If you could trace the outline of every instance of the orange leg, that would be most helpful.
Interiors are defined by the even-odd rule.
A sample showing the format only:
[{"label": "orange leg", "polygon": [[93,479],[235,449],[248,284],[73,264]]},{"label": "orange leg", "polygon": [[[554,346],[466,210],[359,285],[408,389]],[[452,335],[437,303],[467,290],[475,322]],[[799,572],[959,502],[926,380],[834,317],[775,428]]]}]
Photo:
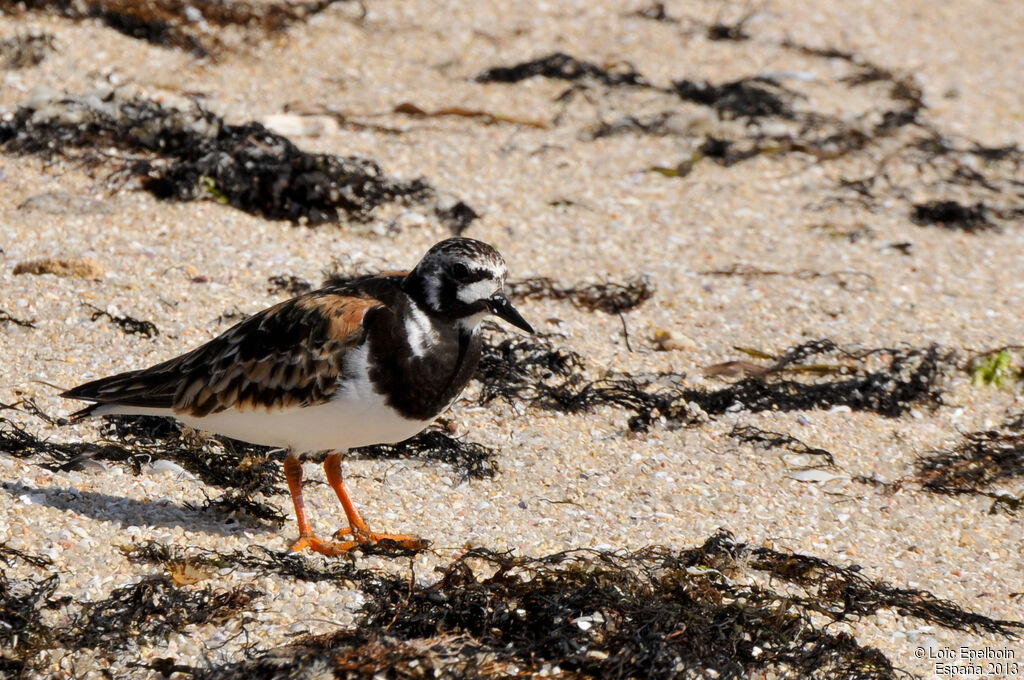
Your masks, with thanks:
[{"label": "orange leg", "polygon": [[413,535],[405,534],[388,534],[372,532],[363,520],[351,499],[343,482],[341,471],[341,465],[342,455],[337,453],[328,455],[324,463],[324,467],[328,482],[332,487],[342,505],[349,522],[349,528],[337,531],[336,538],[351,534],[354,540],[336,543],[343,550],[348,550],[363,545],[370,545],[388,541],[410,550],[422,550],[428,546],[429,542]]},{"label": "orange leg", "polygon": [[[297,522],[299,526],[300,536],[290,547],[291,552],[296,552],[308,547],[318,552],[324,552],[330,548],[331,543],[315,537],[306,513],[302,492],[302,466],[299,458],[294,452],[289,452],[284,462],[284,469],[290,493],[295,507]],[[335,554],[328,552],[324,554]]]},{"label": "orange leg", "polygon": [[430,545],[427,541],[411,535],[392,534],[380,534],[370,531],[353,504],[342,482],[340,463],[341,459],[340,453],[329,455],[324,465],[328,480],[342,504],[350,524],[349,528],[338,532],[339,537],[346,534],[352,534],[354,540],[346,541],[328,541],[317,538],[313,532],[306,511],[302,494],[302,466],[299,457],[290,451],[284,462],[284,471],[295,509],[300,536],[289,548],[293,553],[308,548],[325,555],[336,555],[344,553],[361,546],[371,545],[385,541],[391,541],[404,548],[412,550],[420,550]]}]

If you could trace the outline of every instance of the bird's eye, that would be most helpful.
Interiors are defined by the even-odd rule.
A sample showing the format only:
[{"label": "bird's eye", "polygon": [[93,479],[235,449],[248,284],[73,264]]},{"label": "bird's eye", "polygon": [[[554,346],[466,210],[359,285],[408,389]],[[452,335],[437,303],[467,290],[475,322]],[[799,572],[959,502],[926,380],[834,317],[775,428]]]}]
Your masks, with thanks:
[{"label": "bird's eye", "polygon": [[465,264],[457,262],[451,267],[451,276],[457,281],[461,282],[466,281],[469,277],[469,271]]}]

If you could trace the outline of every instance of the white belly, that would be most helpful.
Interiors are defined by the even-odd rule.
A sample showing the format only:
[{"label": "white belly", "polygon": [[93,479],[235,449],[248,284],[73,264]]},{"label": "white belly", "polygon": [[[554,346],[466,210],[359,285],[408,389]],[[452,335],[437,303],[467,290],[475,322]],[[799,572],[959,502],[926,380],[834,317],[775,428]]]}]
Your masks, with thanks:
[{"label": "white belly", "polygon": [[364,400],[356,401],[341,396],[327,403],[309,407],[277,412],[229,410],[199,418],[178,414],[176,418],[189,426],[248,442],[304,452],[327,450],[340,450],[383,443],[395,443],[413,436],[428,426],[431,421],[415,421],[407,420],[385,405],[380,397],[372,402]]},{"label": "white belly", "polygon": [[[201,417],[196,417],[160,409],[116,406],[97,408],[96,415],[118,413],[172,416],[191,427],[255,444],[291,449],[297,452],[332,451],[385,443],[396,443],[411,437],[426,428],[433,420],[408,420],[386,405],[383,396],[375,392],[368,379],[347,381],[330,401],[319,405],[272,411],[231,409]],[[349,375],[365,376],[366,349],[354,351],[348,363]]]}]

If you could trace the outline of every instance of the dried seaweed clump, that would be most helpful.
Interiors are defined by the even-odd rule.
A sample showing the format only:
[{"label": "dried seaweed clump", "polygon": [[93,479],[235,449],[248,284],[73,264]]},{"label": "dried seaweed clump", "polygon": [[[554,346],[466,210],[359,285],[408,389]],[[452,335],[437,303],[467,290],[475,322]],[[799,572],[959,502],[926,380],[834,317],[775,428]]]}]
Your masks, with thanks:
[{"label": "dried seaweed clump", "polygon": [[5,310],[0,309],[0,326],[7,324],[14,324],[14,325],[26,328],[35,328],[34,323],[14,316]]},{"label": "dried seaweed clump", "polygon": [[114,315],[106,311],[87,303],[85,306],[93,310],[89,320],[95,321],[105,316],[112,324],[119,326],[126,334],[139,334],[145,337],[150,338],[159,335],[159,330],[153,322],[146,320],[140,320],[127,315]]},{"label": "dried seaweed clump", "polygon": [[972,206],[965,205],[953,200],[935,200],[924,203],[914,205],[911,216],[912,221],[916,224],[924,226],[931,225],[937,225],[948,229],[975,232],[996,228],[995,224],[988,217],[989,210],[984,203],[979,202]]},{"label": "dried seaweed clump", "polygon": [[508,67],[493,67],[482,72],[476,76],[476,81],[483,83],[491,82],[514,83],[537,76],[553,79],[576,81],[592,81],[608,86],[649,86],[642,76],[633,69],[627,66],[619,70],[608,70],[588,61],[577,59],[568,54],[559,52]]},{"label": "dried seaweed clump", "polygon": [[554,345],[549,335],[540,334],[534,338],[516,337],[506,338],[499,343],[485,342],[483,351],[475,377],[482,385],[481,401],[485,404],[497,398],[502,398],[508,401],[519,400],[543,406],[552,384],[579,380],[585,365],[583,357],[577,353]]},{"label": "dried seaweed clump", "polygon": [[654,21],[670,23],[679,23],[678,19],[668,14],[666,10],[664,2],[656,1],[646,7],[641,8],[627,14],[624,16],[634,16]]},{"label": "dried seaweed clump", "polygon": [[764,117],[795,118],[790,104],[796,97],[795,93],[779,84],[775,79],[765,76],[754,76],[716,85],[703,81],[680,79],[667,86],[655,85],[631,67],[615,72],[606,70],[588,61],[581,60],[564,53],[555,53],[544,57],[507,67],[494,67],[479,74],[475,79],[479,82],[493,82],[514,83],[535,76],[564,80],[598,83],[607,86],[630,86],[675,95],[684,100],[710,107],[724,119],[743,118],[751,119]]},{"label": "dried seaweed clump", "polygon": [[[746,378],[724,389],[700,393],[687,392],[687,398],[695,401],[709,414],[722,413],[736,404],[753,411],[776,410],[788,411],[847,406],[854,410],[869,411],[888,417],[896,417],[919,405],[935,407],[942,403],[941,375],[952,360],[952,354],[934,345],[924,348],[881,348],[852,351],[845,350],[828,339],[810,341],[787,350],[773,365],[766,367],[764,376]],[[817,381],[808,382],[778,378],[784,375],[821,376]],[[831,363],[809,363],[810,358],[820,362],[823,357]]]},{"label": "dried seaweed clump", "polygon": [[401,181],[387,177],[376,162],[362,158],[303,152],[286,138],[254,122],[234,126],[196,105],[188,111],[164,107],[153,101],[126,97],[116,90],[105,94],[80,97],[40,96],[0,123],[0,148],[12,153],[67,154],[77,148],[88,159],[110,163],[109,148],[126,151],[144,160],[120,161],[122,172],[141,178],[141,186],[159,198],[186,201],[204,198],[216,200],[255,215],[310,224],[340,221],[343,215],[358,221],[368,221],[379,206],[392,201],[422,201],[433,192],[424,180]]},{"label": "dried seaweed clump", "polygon": [[443,225],[455,236],[461,236],[480,215],[471,207],[462,201],[456,201],[450,205],[444,206],[439,204],[435,209],[435,213]]},{"label": "dried seaweed clump", "polygon": [[704,105],[713,109],[723,118],[727,119],[743,117],[748,119],[766,117],[794,118],[791,103],[795,96],[793,92],[769,77],[751,77],[716,85],[707,82],[683,79],[673,82],[672,87],[677,95],[684,100]]},{"label": "dried seaweed clump", "polygon": [[233,25],[270,31],[278,31],[307,18],[342,0],[308,0],[304,2],[248,2],[237,0],[88,0],[84,2],[73,0],[32,0],[28,2],[13,0],[0,0],[0,10],[15,12],[26,9],[46,10],[74,19],[92,18],[125,35],[159,45],[187,50],[199,56],[205,56],[218,51],[222,44],[214,28]]},{"label": "dried seaweed clump", "polygon": [[[43,458],[41,465],[51,469],[70,469],[76,466],[82,459],[95,457],[103,459],[110,458],[116,459],[123,454],[123,448],[113,445],[97,445],[78,442],[70,443],[53,442],[39,438],[19,423],[0,417],[0,451],[18,458]],[[43,414],[51,423],[56,422]]]},{"label": "dried seaweed clump", "polygon": [[631,310],[641,305],[654,295],[655,289],[653,281],[646,275],[640,275],[621,283],[611,281],[600,283],[563,286],[549,278],[539,277],[506,283],[506,291],[510,297],[521,300],[542,299],[569,300],[578,307],[589,310],[598,310],[610,314],[616,314]]},{"label": "dried seaweed clump", "polygon": [[[48,55],[56,49],[54,37],[48,33],[30,33],[0,40],[0,68],[9,69],[15,69],[28,68],[42,63]],[[0,3],[1,8],[4,3]]]},{"label": "dried seaweed clump", "polygon": [[255,544],[246,550],[227,553],[197,548],[184,550],[180,547],[163,544],[153,540],[124,549],[125,557],[135,562],[163,565],[171,569],[176,565],[186,564],[195,567],[234,568],[277,574],[288,578],[311,582],[332,582],[336,583],[359,582],[378,578],[372,571],[358,568],[350,561],[324,561],[298,553],[271,551]]},{"label": "dried seaweed clump", "polygon": [[810,446],[789,434],[769,431],[748,425],[736,425],[729,434],[729,436],[743,443],[747,443],[759,448],[768,449],[781,447],[798,454],[822,457],[828,466],[833,466],[835,462],[832,453],[824,449]]},{"label": "dried seaweed clump", "polygon": [[[51,641],[51,629],[43,620],[43,609],[53,609],[64,604],[64,598],[52,598],[60,582],[59,576],[54,573],[41,578],[27,578],[21,579],[10,577],[5,569],[0,568],[0,677],[22,678],[38,650],[49,645]],[[0,543],[0,563],[10,568],[17,560],[38,568],[51,567],[50,559],[29,554]]]},{"label": "dried seaweed clump", "polygon": [[[438,582],[427,585],[389,574],[359,583],[368,596],[359,621],[350,629],[304,639],[245,661],[210,670],[200,678],[307,677],[316,669],[331,669],[335,677],[371,677],[382,667],[394,678],[435,677],[484,678],[547,675],[566,678],[791,677],[886,679],[908,677],[878,650],[862,645],[840,625],[885,609],[957,630],[983,631],[1008,636],[1019,636],[1024,624],[986,618],[920,590],[900,588],[863,577],[856,565],[842,567],[818,558],[739,544],[726,532],[718,532],[699,547],[681,550],[653,546],[636,552],[574,551],[531,559],[474,548],[443,569]],[[760,584],[787,584],[782,593]]]},{"label": "dried seaweed clump", "polygon": [[352,449],[350,455],[371,459],[380,458],[388,459],[407,458],[422,460],[438,461],[452,466],[460,476],[460,480],[492,478],[496,473],[498,467],[495,461],[496,451],[479,443],[461,441],[450,436],[437,427],[432,427],[398,444],[383,444]]},{"label": "dried seaweed clump", "polygon": [[510,402],[523,401],[542,409],[568,413],[588,412],[599,406],[612,406],[635,413],[629,420],[629,428],[635,431],[644,431],[661,416],[676,423],[687,423],[700,417],[688,404],[678,383],[679,376],[637,377],[625,374],[615,374],[596,380],[586,378],[584,359],[577,353],[553,346],[547,337],[507,338],[496,345],[486,343],[475,378],[482,383],[481,400],[485,404],[499,397]]},{"label": "dried seaweed clump", "polygon": [[[678,163],[647,168],[666,176],[679,177],[691,173],[705,159],[726,167],[759,157],[804,154],[822,163],[849,157],[857,162],[859,176],[842,177],[830,202],[852,202],[872,210],[883,210],[893,200],[907,206],[909,218],[917,223],[976,232],[1019,220],[1024,214],[1019,176],[1024,156],[1017,144],[989,148],[975,141],[948,135],[927,119],[924,94],[913,73],[885,67],[851,51],[801,44],[786,38],[779,46],[805,57],[845,63],[845,72],[824,85],[843,91],[870,89],[868,102],[861,110],[839,113],[816,110],[817,88],[801,87],[799,78],[757,73],[722,83],[689,76],[658,84],[630,67],[623,78],[586,61],[561,53],[507,67],[493,68],[477,76],[480,81],[514,82],[532,76],[573,80],[574,84],[560,100],[588,85],[629,85],[629,90],[663,95],[665,101],[652,111],[650,97],[644,97],[645,110],[627,111],[613,121],[602,121],[581,131],[581,138],[590,139],[626,133],[685,137],[688,148]],[[749,36],[743,28],[749,15],[734,23],[717,23],[707,28],[710,39],[741,40]],[[671,21],[660,2],[633,14]],[[680,99],[707,108],[713,116],[696,116],[678,104]],[[924,201],[912,202],[911,198],[923,183],[929,193]],[[608,105],[595,107],[598,115],[609,109]]]},{"label": "dried seaweed clump", "polygon": [[[98,601],[73,602],[70,596],[53,597],[60,580],[58,574],[50,574],[42,579],[14,579],[0,568],[0,678],[44,677],[33,675],[48,650],[75,650],[100,647],[104,653],[148,643],[158,643],[189,625],[223,621],[241,611],[263,594],[248,585],[220,591],[209,587],[177,587],[170,576],[150,576],[130,585],[116,589],[109,597]],[[18,560],[41,569],[51,566],[51,561],[0,544],[0,562],[8,567]],[[47,609],[59,609],[69,612],[69,622],[57,625],[44,619],[43,612]]]},{"label": "dried seaweed clump", "polygon": [[143,465],[155,459],[171,460],[198,477],[206,484],[226,489],[226,493],[216,499],[208,500],[205,506],[229,514],[240,512],[252,517],[282,524],[286,519],[280,508],[273,504],[256,500],[260,496],[271,496],[285,493],[282,470],[270,448],[221,437],[208,437],[184,427],[172,419],[152,416],[106,416],[100,433],[110,443],[96,458],[128,462],[138,473]]},{"label": "dried seaweed clump", "polygon": [[291,274],[283,274],[281,275],[275,275],[268,278],[268,286],[267,291],[271,294],[286,293],[292,296],[296,296],[312,290],[312,284],[304,279]]},{"label": "dried seaweed clump", "polygon": [[[822,137],[819,148],[836,152],[830,157],[870,147],[880,147],[884,153],[882,162],[869,161],[867,174],[839,180],[843,200],[877,211],[894,199],[907,204],[910,220],[916,224],[976,233],[1000,228],[1000,221],[1017,221],[1024,213],[1019,177],[1024,155],[1018,144],[990,147],[973,140],[944,132],[922,114],[926,111],[922,90],[911,73],[900,74],[875,64],[853,53],[834,49],[816,49],[787,42],[783,45],[828,60],[840,59],[852,65],[851,72],[839,81],[852,88],[875,83],[885,84],[892,104],[885,110],[874,112],[877,122],[870,126],[847,124],[831,139]],[[928,200],[912,202],[909,197],[921,195],[911,189],[923,187],[928,191]]]},{"label": "dried seaweed clump", "polygon": [[[482,384],[481,400],[485,403],[497,398],[525,401],[542,409],[571,413],[588,412],[599,406],[612,406],[632,412],[628,427],[641,432],[659,420],[682,425],[733,410],[763,411],[768,410],[793,411],[842,405],[891,417],[899,416],[917,404],[935,406],[941,403],[940,377],[951,356],[936,346],[925,348],[886,348],[849,352],[826,340],[810,341],[790,349],[771,366],[762,367],[757,374],[717,390],[687,388],[681,374],[636,375],[615,372],[594,380],[588,377],[582,356],[553,346],[549,338],[542,337],[508,338],[497,344],[486,344],[476,377]],[[808,361],[826,356],[832,363],[812,363]],[[786,375],[800,375],[802,380],[780,377]]]},{"label": "dried seaweed clump", "polygon": [[246,607],[253,601],[262,596],[261,592],[249,586],[241,586],[228,590],[215,590],[210,587],[177,587],[169,575],[147,576],[136,583],[116,589],[109,597],[99,601],[84,603],[67,628],[60,631],[60,644],[72,649],[102,647],[106,650],[115,650],[129,645],[158,643],[189,625],[223,621]]},{"label": "dried seaweed clump", "polygon": [[917,479],[925,488],[934,492],[952,495],[963,494],[976,494],[988,496],[996,500],[991,509],[994,513],[999,507],[1014,513],[1024,505],[1024,498],[1015,498],[1009,494],[994,492],[991,487],[996,484],[1024,477],[1024,412],[1010,418],[997,429],[972,432],[965,435],[963,441],[952,449],[935,452],[917,461]]}]

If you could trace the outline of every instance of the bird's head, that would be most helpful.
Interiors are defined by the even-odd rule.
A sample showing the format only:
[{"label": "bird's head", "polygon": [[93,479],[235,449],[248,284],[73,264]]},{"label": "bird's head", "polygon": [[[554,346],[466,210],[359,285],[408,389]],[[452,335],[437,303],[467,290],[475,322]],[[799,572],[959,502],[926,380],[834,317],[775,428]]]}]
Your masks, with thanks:
[{"label": "bird's head", "polygon": [[504,259],[494,248],[480,241],[467,238],[449,238],[433,246],[406,279],[404,288],[416,301],[432,314],[453,320],[469,330],[473,330],[486,315],[493,314],[530,333],[535,331],[512,305],[503,291],[507,271]]}]

